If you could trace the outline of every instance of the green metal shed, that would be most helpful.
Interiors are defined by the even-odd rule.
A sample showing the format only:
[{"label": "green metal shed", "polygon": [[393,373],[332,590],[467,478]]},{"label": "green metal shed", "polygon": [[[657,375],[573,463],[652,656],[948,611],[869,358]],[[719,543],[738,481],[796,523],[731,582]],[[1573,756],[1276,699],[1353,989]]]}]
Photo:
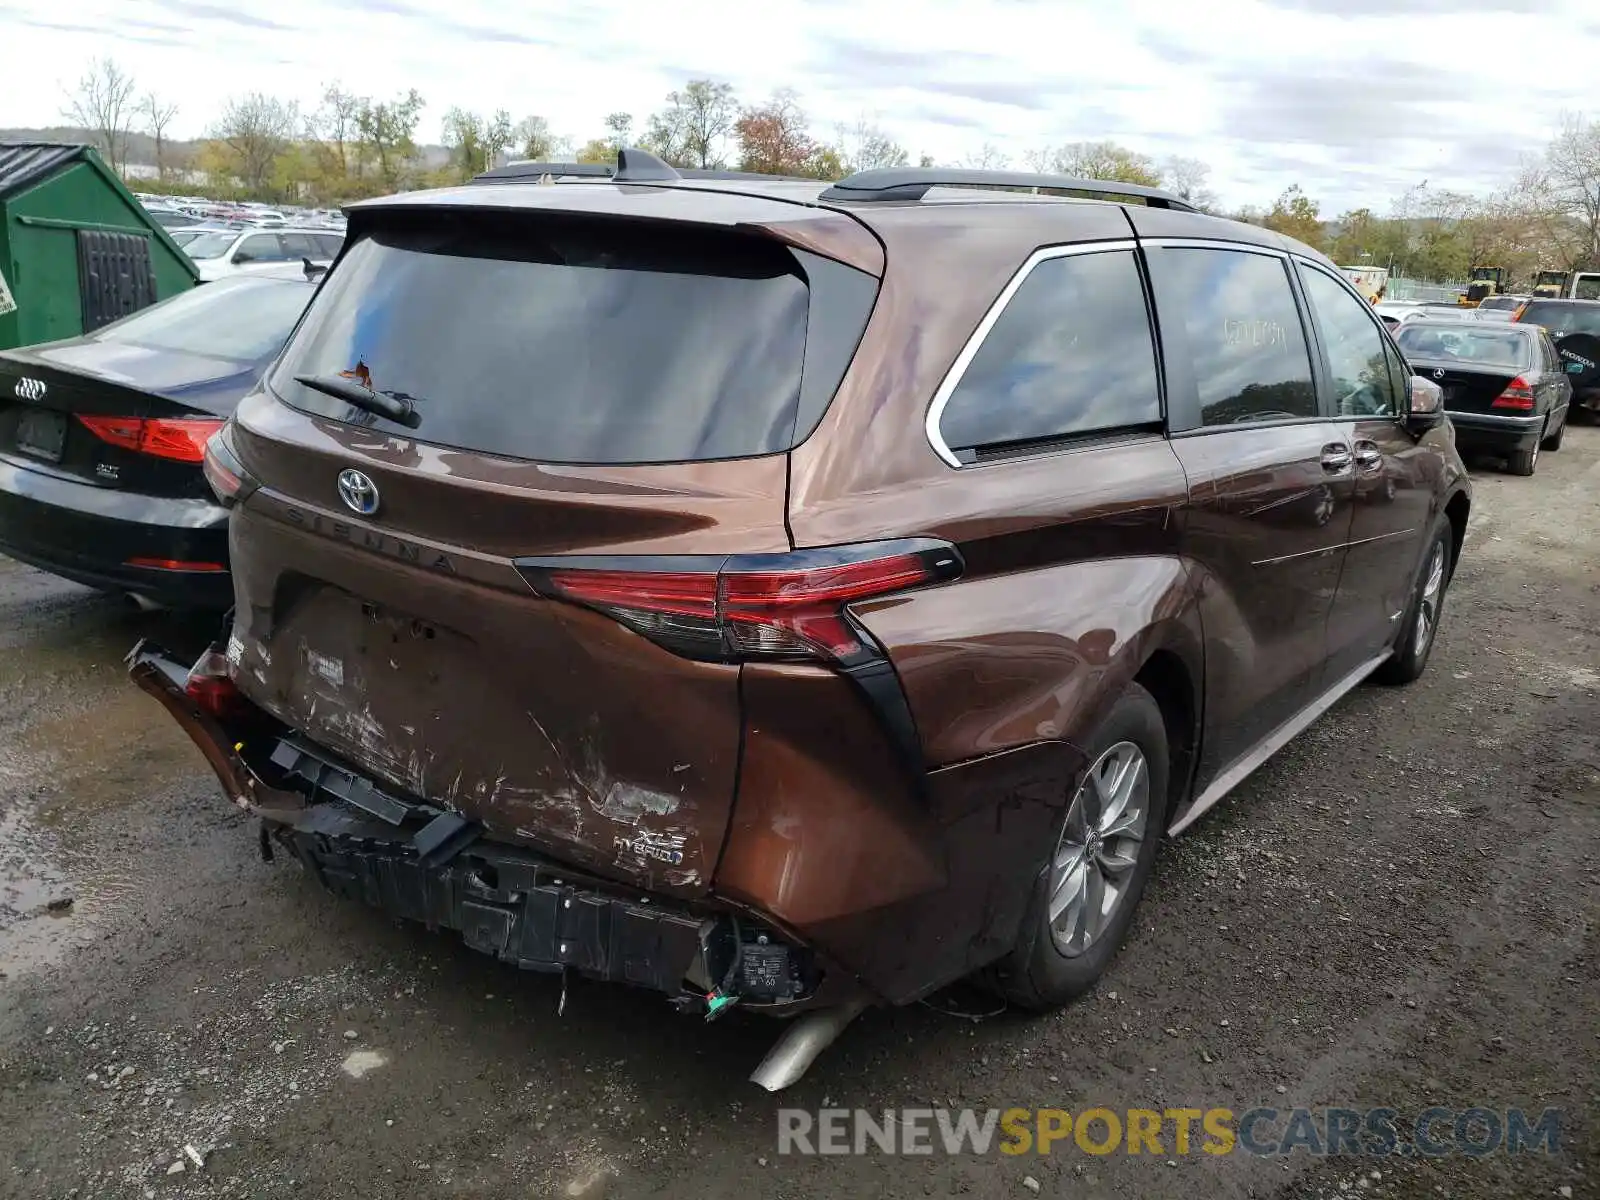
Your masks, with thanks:
[{"label": "green metal shed", "polygon": [[198,281],[195,266],[90,146],[73,144],[0,142],[0,349],[77,336],[145,306],[191,288]]}]

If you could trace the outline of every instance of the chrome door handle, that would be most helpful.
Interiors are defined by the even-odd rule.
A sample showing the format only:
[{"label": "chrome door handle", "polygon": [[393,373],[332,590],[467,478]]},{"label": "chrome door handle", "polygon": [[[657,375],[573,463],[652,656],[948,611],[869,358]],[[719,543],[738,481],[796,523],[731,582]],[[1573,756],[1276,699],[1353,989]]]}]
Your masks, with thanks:
[{"label": "chrome door handle", "polygon": [[1358,444],[1355,451],[1355,461],[1362,471],[1370,471],[1381,469],[1383,462],[1383,454],[1374,444]]},{"label": "chrome door handle", "polygon": [[1348,469],[1352,465],[1353,457],[1350,449],[1341,445],[1331,445],[1324,448],[1321,459],[1321,464],[1325,471],[1332,473],[1338,473]]}]

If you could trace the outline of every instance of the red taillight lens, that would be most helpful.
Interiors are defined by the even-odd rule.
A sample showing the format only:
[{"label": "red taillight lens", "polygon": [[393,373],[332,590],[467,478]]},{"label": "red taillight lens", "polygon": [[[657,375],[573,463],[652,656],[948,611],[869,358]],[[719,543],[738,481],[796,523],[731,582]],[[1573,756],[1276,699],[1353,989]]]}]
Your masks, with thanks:
[{"label": "red taillight lens", "polygon": [[213,418],[186,418],[182,419],[110,417],[78,414],[77,420],[102,440],[135,452],[175,461],[194,463],[202,462],[206,441],[221,428],[223,421]]},{"label": "red taillight lens", "polygon": [[222,652],[212,649],[205,652],[191,668],[185,684],[185,694],[199,708],[217,718],[226,718],[237,712],[241,702],[241,697],[228,672],[227,659]]},{"label": "red taillight lens", "polygon": [[[702,660],[739,661],[750,658],[813,659],[850,663],[871,652],[845,608],[854,602],[956,578],[963,568],[959,554],[949,544],[926,539],[913,540],[782,554],[643,561],[634,569],[626,558],[590,560],[581,564],[559,558],[519,561],[519,567],[538,592],[599,610],[674,652]],[[703,562],[703,569],[682,569]]]},{"label": "red taillight lens", "polygon": [[1522,377],[1517,377],[1492,403],[1491,407],[1521,410],[1530,410],[1534,407],[1535,399],[1532,389]]}]

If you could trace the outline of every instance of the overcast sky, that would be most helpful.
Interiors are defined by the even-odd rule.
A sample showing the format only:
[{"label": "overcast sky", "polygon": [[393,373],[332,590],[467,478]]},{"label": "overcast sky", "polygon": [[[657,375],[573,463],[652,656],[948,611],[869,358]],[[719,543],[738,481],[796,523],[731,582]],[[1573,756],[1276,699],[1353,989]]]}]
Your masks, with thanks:
[{"label": "overcast sky", "polygon": [[1177,153],[1205,160],[1225,204],[1266,204],[1289,183],[1300,182],[1329,215],[1361,203],[1382,208],[1412,184],[1483,191],[1504,183],[1522,154],[1539,150],[1566,109],[1600,115],[1600,0],[906,0],[673,0],[270,0],[0,0],[0,127],[58,124],[66,93],[91,58],[110,54],[145,87],[179,103],[175,136],[203,134],[229,96],[258,89],[313,107],[326,82],[377,97],[416,87],[428,102],[418,137],[437,142],[446,107],[538,113],[579,142],[601,133],[604,114],[626,108],[642,121],[670,89],[695,76],[727,80],[747,102],[786,85],[798,90],[819,134],[868,115],[911,151],[956,163],[992,141],[1019,161],[1026,150],[1068,141],[1111,138],[1156,157]]}]

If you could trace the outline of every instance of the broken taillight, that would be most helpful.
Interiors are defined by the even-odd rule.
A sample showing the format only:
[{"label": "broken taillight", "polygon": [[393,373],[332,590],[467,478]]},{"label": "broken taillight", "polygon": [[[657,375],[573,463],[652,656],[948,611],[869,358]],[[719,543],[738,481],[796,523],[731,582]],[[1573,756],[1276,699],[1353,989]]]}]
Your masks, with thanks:
[{"label": "broken taillight", "polygon": [[207,650],[195,663],[187,676],[184,690],[187,697],[199,708],[217,718],[226,718],[236,713],[242,699],[229,673],[227,657],[215,648]]},{"label": "broken taillight", "polygon": [[910,539],[768,555],[523,559],[516,565],[539,594],[588,607],[607,615],[673,652],[705,661],[741,661],[749,659],[823,660],[848,666],[872,655],[866,636],[846,612],[849,604],[959,577],[964,566],[954,546],[932,539]]},{"label": "broken taillight", "polygon": [[1527,411],[1534,407],[1535,399],[1534,392],[1524,378],[1517,376],[1491,404],[1491,408],[1507,408]]}]

